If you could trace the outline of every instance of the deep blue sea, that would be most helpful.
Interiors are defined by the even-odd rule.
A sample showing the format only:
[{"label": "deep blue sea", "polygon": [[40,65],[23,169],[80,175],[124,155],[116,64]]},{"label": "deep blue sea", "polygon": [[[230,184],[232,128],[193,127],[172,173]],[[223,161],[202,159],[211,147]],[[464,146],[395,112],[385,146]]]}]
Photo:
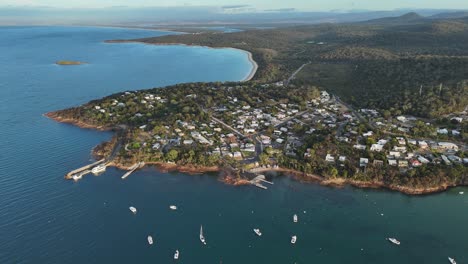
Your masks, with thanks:
[{"label": "deep blue sea", "polygon": [[[82,129],[50,120],[42,116],[46,112],[78,105],[115,92],[195,81],[230,81],[244,79],[252,67],[245,53],[231,49],[214,49],[179,46],[153,46],[138,44],[104,44],[103,40],[136,38],[168,34],[163,32],[110,28],[71,27],[0,27],[0,263],[110,263],[172,263],[175,249],[180,251],[179,263],[231,263],[236,264],[331,263],[448,263],[447,257],[452,256],[460,263],[468,263],[468,188],[456,188],[442,194],[414,197],[381,190],[338,189],[297,182],[287,176],[271,176],[275,184],[264,190],[248,186],[240,187],[227,186],[217,180],[217,175],[189,175],[177,173],[162,173],[153,168],[146,168],[133,174],[125,180],[121,180],[122,171],[110,168],[100,176],[88,176],[76,183],[64,180],[64,173],[91,161],[91,147],[111,137],[111,133]],[[76,60],[89,63],[81,66],[58,66],[53,63],[58,60]],[[208,245],[203,247],[198,240],[200,224],[203,224]],[[384,239],[390,236],[396,237],[403,243],[398,248]],[[264,236],[257,238],[251,230],[260,227]],[[290,235],[298,235],[297,245],[290,245]],[[134,205],[139,210],[136,215],[131,214],[127,207]],[[150,234],[156,243],[150,247],[145,239]],[[298,213],[299,223],[292,223],[293,213]],[[177,211],[169,211],[171,203],[180,207]]]}]

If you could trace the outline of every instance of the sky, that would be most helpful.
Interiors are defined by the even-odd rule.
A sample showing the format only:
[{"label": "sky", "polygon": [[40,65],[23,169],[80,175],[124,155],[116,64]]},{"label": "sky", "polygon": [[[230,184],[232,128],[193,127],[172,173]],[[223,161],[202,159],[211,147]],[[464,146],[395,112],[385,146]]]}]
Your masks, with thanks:
[{"label": "sky", "polygon": [[274,0],[0,0],[0,7],[7,7],[11,6],[16,7],[22,6],[33,7],[37,6],[63,8],[87,8],[124,7],[156,7],[179,6],[238,6],[247,5],[239,9],[260,10],[291,8],[303,11],[318,11],[341,10],[389,10],[401,8],[416,8],[439,9],[468,9],[468,0],[364,0],[356,0],[352,1],[348,0]]}]

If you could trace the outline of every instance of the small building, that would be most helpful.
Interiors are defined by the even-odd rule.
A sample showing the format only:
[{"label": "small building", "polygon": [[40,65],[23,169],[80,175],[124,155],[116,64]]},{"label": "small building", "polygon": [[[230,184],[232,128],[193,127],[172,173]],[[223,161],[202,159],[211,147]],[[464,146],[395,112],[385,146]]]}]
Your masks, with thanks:
[{"label": "small building", "polygon": [[427,159],[421,156],[419,156],[418,159],[422,164],[427,164],[431,162]]},{"label": "small building", "polygon": [[327,154],[325,159],[327,162],[334,163],[335,161],[335,159],[332,155],[328,154]]},{"label": "small building", "polygon": [[365,167],[367,166],[369,162],[368,158],[360,158],[359,166],[361,167]]},{"label": "small building", "polygon": [[415,160],[411,160],[411,165],[414,167],[420,167],[422,164],[423,163],[418,160],[416,158]]},{"label": "small building", "polygon": [[448,134],[448,130],[445,128],[441,129],[437,129],[437,133],[439,134],[446,135]]},{"label": "small building", "polygon": [[185,145],[192,145],[194,141],[192,140],[184,140],[183,143]]},{"label": "small building", "polygon": [[451,150],[458,151],[459,148],[458,147],[456,144],[449,142],[439,142],[438,145],[439,149],[444,150]]},{"label": "small building", "polygon": [[354,147],[352,148],[360,150],[365,150],[366,148],[366,146],[365,145],[357,144],[352,146]]},{"label": "small building", "polygon": [[383,145],[377,144],[372,144],[370,149],[371,151],[380,152],[383,150]]},{"label": "small building", "polygon": [[384,162],[381,160],[374,160],[373,163],[374,166],[378,167],[382,167]]},{"label": "small building", "polygon": [[398,163],[398,167],[401,168],[407,168],[408,166],[408,161],[406,160],[399,160]]},{"label": "small building", "polygon": [[428,147],[428,143],[424,141],[418,141],[418,144],[421,149],[427,149]]}]

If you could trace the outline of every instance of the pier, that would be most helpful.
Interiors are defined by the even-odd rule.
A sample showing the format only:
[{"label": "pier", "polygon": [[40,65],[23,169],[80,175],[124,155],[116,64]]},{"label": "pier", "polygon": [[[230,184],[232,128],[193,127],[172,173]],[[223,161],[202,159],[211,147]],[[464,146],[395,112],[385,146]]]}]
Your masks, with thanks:
[{"label": "pier", "polygon": [[121,179],[125,179],[129,176],[136,170],[139,168],[143,167],[146,164],[143,162],[139,162],[131,166],[127,172],[121,177]]},{"label": "pier", "polygon": [[77,169],[73,170],[66,174],[65,178],[68,179],[72,179],[74,175],[80,175],[82,176],[87,174],[91,172],[91,170],[90,169],[95,166],[99,165],[105,162],[106,160],[104,159],[102,159],[100,160],[88,165],[86,165]]},{"label": "pier", "polygon": [[255,186],[262,189],[268,189],[267,187],[262,184],[262,183],[266,183],[272,185],[274,183],[266,180],[264,175],[258,175],[258,176],[251,180],[250,183]]}]

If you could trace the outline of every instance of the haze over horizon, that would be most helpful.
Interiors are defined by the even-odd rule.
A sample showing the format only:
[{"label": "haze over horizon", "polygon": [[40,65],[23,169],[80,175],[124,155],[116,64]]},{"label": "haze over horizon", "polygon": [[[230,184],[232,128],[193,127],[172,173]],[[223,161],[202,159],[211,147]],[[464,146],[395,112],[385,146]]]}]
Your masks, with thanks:
[{"label": "haze over horizon", "polygon": [[105,0],[98,1],[90,0],[71,0],[67,1],[53,0],[0,0],[0,8],[11,7],[30,7],[65,8],[117,8],[164,7],[218,7],[222,9],[236,9],[242,11],[267,10],[278,10],[293,9],[303,11],[319,11],[342,10],[388,10],[412,8],[425,9],[468,9],[468,1],[460,0],[448,0],[444,1],[428,0],[415,0],[411,1],[405,0],[386,1],[360,0],[351,1],[347,0],[319,1],[291,0],[286,3],[282,1],[260,0],[239,0],[234,2],[229,0],[199,0],[195,1],[177,0]]},{"label": "haze over horizon", "polygon": [[[437,13],[461,10],[468,10],[468,1],[454,0],[448,0],[443,2],[432,0],[427,1],[419,0],[412,1],[404,0],[385,2],[366,0],[351,1],[347,0],[319,1],[291,0],[286,3],[282,1],[258,0],[247,1],[241,0],[234,2],[227,0],[201,0],[188,2],[184,0],[103,0],[99,1],[87,0],[71,0],[66,2],[57,0],[0,0],[0,25],[57,24],[113,24],[117,23],[152,24],[170,24],[199,22],[210,23],[288,23],[292,22],[297,23],[348,22],[367,20],[389,16],[397,16],[414,10],[422,15],[429,16]],[[352,15],[356,13],[367,13],[364,15]]]}]

